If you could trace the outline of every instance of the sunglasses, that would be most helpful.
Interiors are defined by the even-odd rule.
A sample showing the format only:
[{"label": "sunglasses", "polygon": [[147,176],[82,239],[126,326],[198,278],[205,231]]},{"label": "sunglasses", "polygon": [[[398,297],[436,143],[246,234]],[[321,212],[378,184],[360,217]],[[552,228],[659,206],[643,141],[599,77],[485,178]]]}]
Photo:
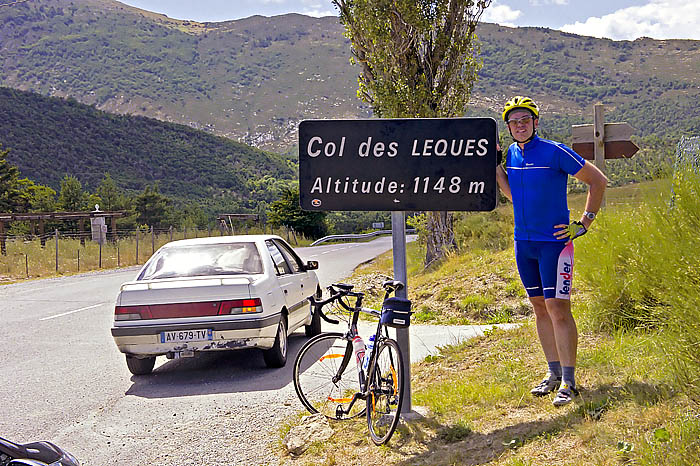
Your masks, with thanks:
[{"label": "sunglasses", "polygon": [[529,123],[533,118],[531,115],[527,115],[519,118],[512,118],[508,120],[507,119],[507,124],[512,125],[516,125],[521,124],[525,125]]}]

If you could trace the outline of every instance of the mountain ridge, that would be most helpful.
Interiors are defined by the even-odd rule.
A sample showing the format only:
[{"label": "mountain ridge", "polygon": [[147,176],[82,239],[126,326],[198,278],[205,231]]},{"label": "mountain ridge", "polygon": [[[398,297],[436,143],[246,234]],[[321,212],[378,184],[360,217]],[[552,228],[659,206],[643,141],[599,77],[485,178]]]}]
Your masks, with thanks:
[{"label": "mountain ridge", "polygon": [[[40,5],[31,2],[0,12],[0,40],[0,85],[69,98],[115,113],[141,115],[186,125],[266,149],[287,153],[294,152],[297,123],[308,118],[363,118],[371,116],[371,109],[356,98],[356,75],[359,70],[349,65],[350,46],[336,17],[314,18],[296,14],[269,17],[259,16],[217,23],[202,23],[174,19],[109,0],[46,0]],[[543,28],[511,28],[485,23],[478,28],[484,65],[473,93],[469,115],[498,117],[500,105],[513,94],[528,94],[540,102],[543,110],[542,126],[557,134],[568,134],[569,125],[590,122],[594,102],[605,102],[608,121],[627,120],[643,134],[678,135],[700,127],[700,111],[694,104],[700,96],[700,41],[638,39],[634,41],[617,41],[581,36]]]},{"label": "mountain ridge", "polygon": [[165,122],[148,117],[111,114],[71,99],[45,96],[0,86],[0,114],[6,116],[0,120],[0,141],[3,149],[9,149],[8,160],[19,168],[22,175],[58,191],[63,178],[67,173],[79,179],[85,188],[93,191],[108,172],[119,187],[128,193],[138,193],[147,186],[158,185],[161,192],[174,200],[187,204],[193,201],[209,210],[226,210],[255,211],[262,204],[272,202],[296,177],[295,165],[278,154],[261,151],[250,146],[183,125]]}]

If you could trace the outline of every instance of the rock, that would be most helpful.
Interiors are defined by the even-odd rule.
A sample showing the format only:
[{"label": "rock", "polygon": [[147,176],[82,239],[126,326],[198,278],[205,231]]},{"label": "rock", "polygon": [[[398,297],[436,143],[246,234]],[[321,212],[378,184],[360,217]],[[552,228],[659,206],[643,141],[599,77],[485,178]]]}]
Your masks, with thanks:
[{"label": "rock", "polygon": [[293,455],[300,455],[314,442],[326,440],[331,437],[333,431],[329,424],[328,419],[321,413],[316,414],[304,417],[299,425],[293,427],[285,437],[283,443],[289,453]]}]

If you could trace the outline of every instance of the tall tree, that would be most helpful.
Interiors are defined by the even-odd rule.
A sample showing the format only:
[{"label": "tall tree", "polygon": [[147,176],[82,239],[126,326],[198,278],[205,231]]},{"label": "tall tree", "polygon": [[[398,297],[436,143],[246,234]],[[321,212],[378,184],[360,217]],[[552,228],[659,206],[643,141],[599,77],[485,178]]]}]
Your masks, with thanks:
[{"label": "tall tree", "polygon": [[125,196],[119,189],[109,173],[105,173],[103,180],[100,183],[96,190],[96,194],[100,197],[102,204],[100,204],[100,208],[107,211],[120,210],[125,209],[127,202]]},{"label": "tall tree", "polygon": [[[351,41],[354,60],[362,69],[358,79],[359,84],[358,97],[371,105],[375,115],[387,118],[446,117],[461,116],[465,113],[472,89],[482,64],[478,56],[479,48],[475,30],[482,13],[490,4],[492,0],[332,0],[339,11],[347,36]],[[445,212],[433,212],[429,214],[426,265],[442,257],[455,245],[452,214]]]},{"label": "tall tree", "polygon": [[139,223],[159,228],[164,226],[168,215],[170,199],[160,193],[158,185],[154,184],[153,186],[146,186],[143,192],[134,198],[134,208],[138,214],[137,219]]},{"label": "tall tree", "polygon": [[273,225],[283,225],[303,234],[307,237],[314,238],[319,238],[323,236],[327,233],[327,227],[325,222],[326,212],[319,212],[305,211],[300,208],[299,192],[298,187],[290,189],[285,189],[280,199],[270,204],[267,217],[269,222]]},{"label": "tall tree", "polygon": [[61,188],[59,193],[58,206],[59,209],[69,212],[85,211],[90,210],[89,202],[90,200],[89,194],[83,190],[81,182],[75,177],[71,175],[65,175],[60,184]]},{"label": "tall tree", "polygon": [[19,178],[20,172],[16,166],[8,162],[6,158],[9,150],[2,150],[2,146],[0,143],[0,212],[4,212],[19,213],[33,211],[53,211],[56,205],[55,200],[56,193],[52,188],[37,184],[27,178]]},{"label": "tall tree", "polygon": [[9,153],[9,149],[3,150],[0,144],[0,212],[18,212],[20,206],[24,204],[21,188],[19,182],[19,169],[10,163],[6,158]]},{"label": "tall tree", "polygon": [[39,212],[51,212],[56,210],[56,191],[49,187],[37,184],[27,178],[18,179],[20,188],[23,194],[24,202],[24,211]]}]

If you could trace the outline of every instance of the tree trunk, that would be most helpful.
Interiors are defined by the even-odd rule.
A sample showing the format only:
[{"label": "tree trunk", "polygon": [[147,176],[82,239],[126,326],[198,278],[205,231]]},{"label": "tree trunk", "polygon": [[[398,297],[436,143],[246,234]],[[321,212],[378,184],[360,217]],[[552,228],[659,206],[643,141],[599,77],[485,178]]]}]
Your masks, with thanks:
[{"label": "tree trunk", "polygon": [[453,215],[449,212],[428,212],[428,220],[427,229],[428,233],[425,263],[425,267],[430,266],[434,261],[443,259],[448,252],[456,248],[456,244],[453,226]]}]

